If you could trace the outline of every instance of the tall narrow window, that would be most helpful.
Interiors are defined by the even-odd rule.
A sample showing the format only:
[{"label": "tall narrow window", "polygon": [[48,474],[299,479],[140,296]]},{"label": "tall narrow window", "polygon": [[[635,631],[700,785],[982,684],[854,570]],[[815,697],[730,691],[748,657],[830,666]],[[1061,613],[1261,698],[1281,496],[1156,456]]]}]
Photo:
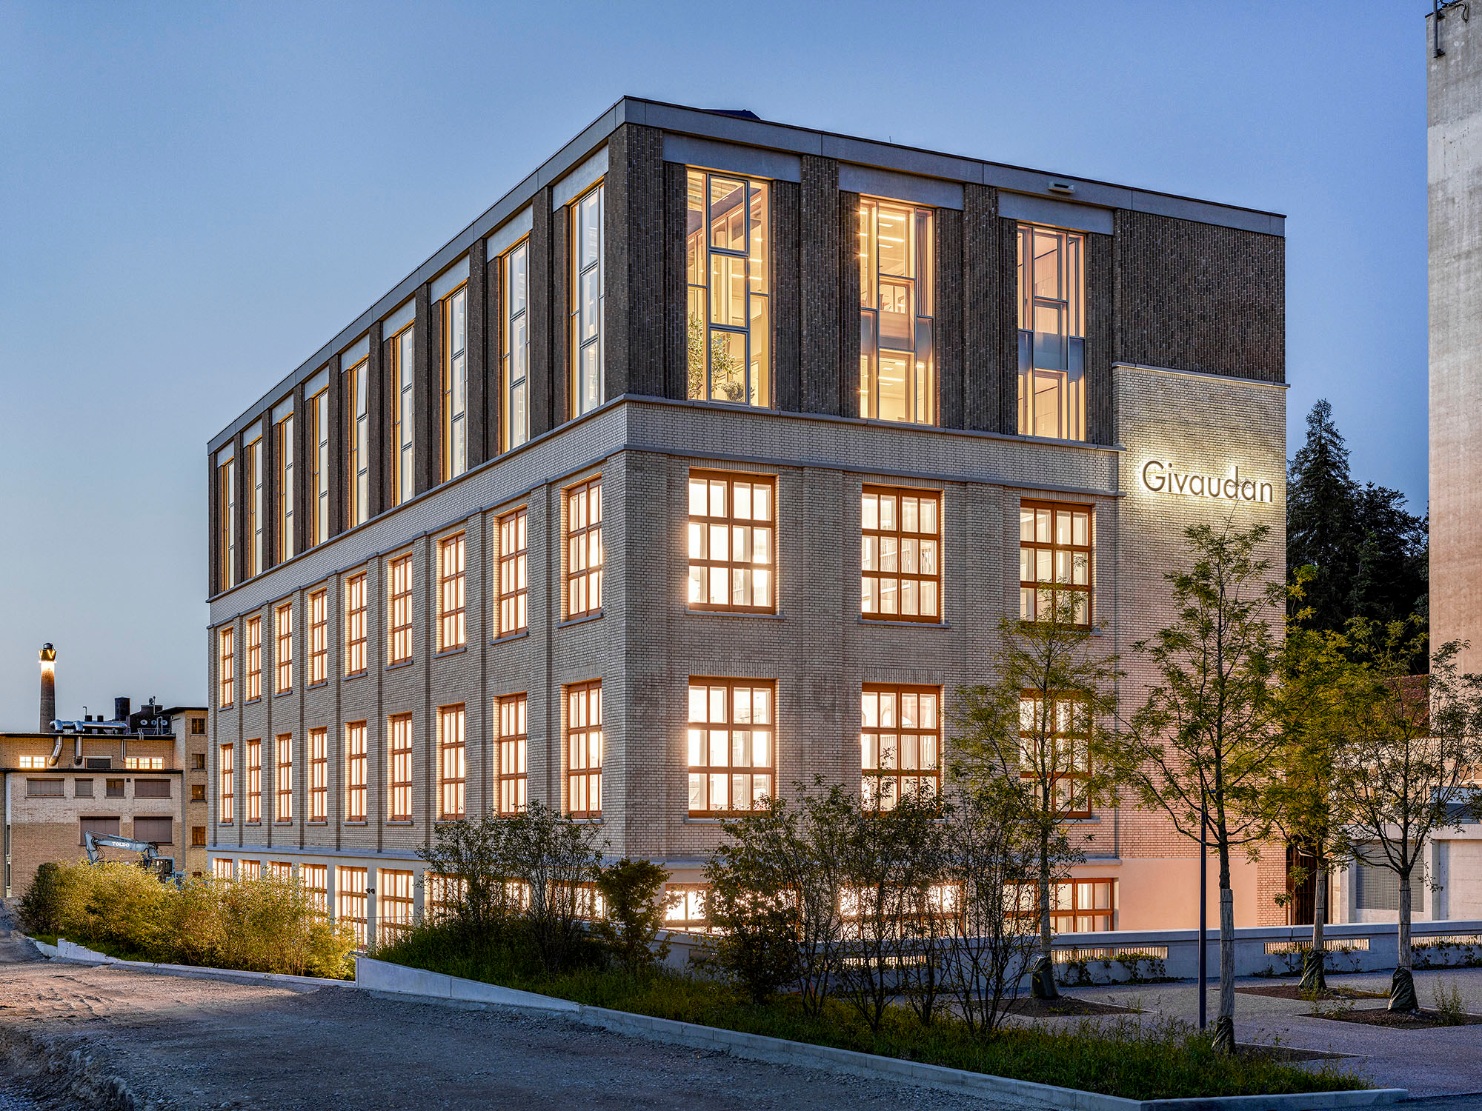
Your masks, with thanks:
[{"label": "tall narrow window", "polygon": [[689,811],[692,816],[737,813],[757,808],[774,793],[774,684],[752,680],[705,679],[692,678],[689,685],[688,766]]},{"label": "tall narrow window", "polygon": [[367,820],[367,723],[363,721],[346,723],[344,730],[345,778],[345,822],[362,823]]},{"label": "tall narrow window", "polygon": [[390,561],[388,565],[388,617],[387,624],[388,646],[388,664],[394,664],[410,660],[413,654],[413,593],[412,555],[408,554]]},{"label": "tall narrow window", "polygon": [[1084,235],[1039,226],[1021,225],[1018,231],[1018,293],[1019,433],[1074,441],[1084,439]]},{"label": "tall narrow window", "polygon": [[308,736],[308,822],[313,823],[327,823],[328,774],[327,728],[310,729]]},{"label": "tall narrow window", "polygon": [[776,607],[773,587],[774,563],[775,480],[769,477],[692,471],[689,480],[689,508],[688,531],[689,573],[688,598],[690,608],[773,613]]},{"label": "tall narrow window", "polygon": [[688,333],[688,396],[693,399],[714,400],[765,407],[770,406],[771,351],[769,245],[769,187],[764,183],[690,168],[687,177],[686,261]]},{"label": "tall narrow window", "polygon": [[254,739],[246,742],[246,811],[245,820],[249,823],[259,823],[262,819],[262,744],[260,740]]},{"label": "tall narrow window", "polygon": [[276,646],[275,657],[275,691],[280,694],[290,691],[293,686],[293,612],[291,603],[285,603],[275,608],[274,614]]},{"label": "tall narrow window", "polygon": [[415,430],[414,391],[415,377],[414,326],[409,326],[390,340],[390,372],[388,376],[391,393],[391,502],[395,507],[409,500],[415,495]]},{"label": "tall narrow window", "polygon": [[308,669],[307,684],[311,686],[326,682],[328,678],[328,640],[327,589],[320,589],[309,594],[307,602],[309,622]]},{"label": "tall narrow window", "polygon": [[262,692],[261,657],[261,617],[255,616],[246,619],[245,624],[246,655],[245,664],[245,689],[246,700],[250,702],[260,699]]},{"label": "tall narrow window", "polygon": [[368,894],[367,869],[363,867],[353,867],[338,865],[336,869],[337,903],[337,917],[340,922],[347,923],[352,927],[358,948],[363,950],[368,942]]},{"label": "tall narrow window", "polygon": [[409,714],[391,716],[388,721],[387,766],[387,819],[394,822],[408,822],[412,821],[413,745],[413,717]]},{"label": "tall narrow window", "polygon": [[603,350],[602,335],[605,288],[603,258],[604,186],[600,184],[570,206],[572,296],[570,345],[572,361],[572,416],[578,416],[596,409],[603,401]]},{"label": "tall narrow window", "polygon": [[528,776],[527,764],[528,752],[528,696],[522,693],[500,698],[497,703],[498,719],[498,813],[502,816],[509,816],[524,812],[526,808]]},{"label": "tall narrow window", "polygon": [[328,913],[328,869],[326,865],[305,863],[299,865],[301,882],[312,912],[318,918],[322,920]]},{"label": "tall narrow window", "polygon": [[502,392],[502,448],[507,451],[524,444],[530,437],[528,378],[529,362],[529,338],[528,315],[529,292],[528,269],[528,240],[524,240],[504,255],[501,262],[502,340],[501,370]]},{"label": "tall narrow window", "polygon": [[459,819],[465,816],[466,759],[465,736],[466,715],[464,705],[440,707],[437,716],[439,781],[439,820],[446,821]]},{"label": "tall narrow window", "polygon": [[266,494],[261,435],[260,431],[246,446],[246,468],[245,477],[247,486],[246,523],[246,541],[247,545],[245,571],[246,577],[252,577],[264,570],[266,563]]},{"label": "tall narrow window", "polygon": [[291,822],[293,818],[293,734],[281,734],[276,737],[275,768],[275,821],[281,823]]},{"label": "tall narrow window", "polygon": [[345,675],[353,675],[365,672],[367,667],[367,576],[364,571],[348,578],[345,583]]},{"label": "tall narrow window", "polygon": [[437,562],[438,580],[437,651],[444,651],[465,646],[466,640],[465,603],[465,535],[460,533],[437,542]]},{"label": "tall narrow window", "polygon": [[218,457],[216,472],[218,503],[218,532],[217,539],[219,590],[225,590],[236,584],[237,568],[237,521],[236,468],[235,455],[229,452],[222,452]]},{"label": "tall narrow window", "polygon": [[323,543],[329,538],[329,448],[328,391],[326,386],[307,400],[310,463],[309,489],[312,502],[309,508],[308,542],[311,547]]},{"label": "tall narrow window", "polygon": [[1084,700],[1071,697],[1042,697],[1035,691],[1025,691],[1019,700],[1021,778],[1034,781],[1053,791],[1053,798],[1045,800],[1061,817],[1090,817],[1091,811],[1087,788],[1090,772],[1088,709]]},{"label": "tall narrow window", "polygon": [[370,493],[369,482],[369,445],[368,362],[363,360],[345,372],[346,426],[346,528],[352,528],[365,522],[369,516]]},{"label": "tall narrow window", "polygon": [[861,417],[926,424],[936,424],[937,400],[933,337],[934,242],[932,209],[865,197],[860,200],[858,223],[861,313],[860,330],[860,413]]},{"label": "tall narrow window", "polygon": [[413,925],[414,907],[414,874],[411,870],[389,869],[378,869],[378,882],[377,887],[379,927],[376,942],[380,945],[392,945],[410,931]]},{"label": "tall narrow window", "polygon": [[585,818],[601,817],[602,808],[601,786],[603,757],[602,702],[600,680],[566,687],[566,709],[565,732],[567,763],[567,806],[570,817]]},{"label": "tall narrow window", "polygon": [[221,824],[233,824],[235,815],[235,791],[234,746],[230,744],[221,744],[219,748],[219,800],[218,819]]},{"label": "tall narrow window", "polygon": [[889,810],[907,794],[933,798],[940,794],[941,761],[940,688],[887,686],[864,686],[862,693],[861,757],[863,803],[867,808]]},{"label": "tall narrow window", "polygon": [[1091,589],[1092,567],[1091,506],[1022,502],[1020,512],[1021,620],[1057,621],[1086,627],[1091,622]]},{"label": "tall narrow window", "polygon": [[602,575],[605,556],[602,538],[602,513],[601,484],[599,476],[566,491],[567,523],[566,601],[568,618],[599,612],[602,606]]},{"label": "tall narrow window", "polygon": [[528,512],[524,506],[498,519],[498,636],[504,636],[525,630],[528,626]]},{"label": "tall narrow window", "polygon": [[294,429],[294,414],[290,412],[275,424],[275,450],[277,470],[276,561],[282,562],[296,555],[295,519],[296,497],[296,451]]},{"label": "tall narrow window", "polygon": [[446,481],[462,474],[467,468],[467,403],[468,393],[466,349],[467,343],[467,287],[463,286],[444,299],[442,305],[443,342],[442,375],[443,443],[442,478]]},{"label": "tall narrow window", "polygon": [[864,618],[932,622],[940,622],[940,493],[866,486],[862,492],[862,614]]},{"label": "tall narrow window", "polygon": [[232,707],[234,703],[235,683],[235,631],[233,626],[225,626],[219,630],[218,683],[218,708],[223,709]]}]

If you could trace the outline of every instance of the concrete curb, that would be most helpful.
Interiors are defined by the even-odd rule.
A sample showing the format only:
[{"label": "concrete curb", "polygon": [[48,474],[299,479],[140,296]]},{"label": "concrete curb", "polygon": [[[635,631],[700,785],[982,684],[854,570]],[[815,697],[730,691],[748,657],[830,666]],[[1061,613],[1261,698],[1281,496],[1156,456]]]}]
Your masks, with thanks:
[{"label": "concrete curb", "polygon": [[38,949],[49,958],[68,962],[95,965],[107,965],[186,978],[216,979],[249,984],[272,984],[290,987],[336,987],[353,990],[357,985],[351,981],[335,979],[161,963],[121,960],[60,938],[55,946],[31,939]]}]

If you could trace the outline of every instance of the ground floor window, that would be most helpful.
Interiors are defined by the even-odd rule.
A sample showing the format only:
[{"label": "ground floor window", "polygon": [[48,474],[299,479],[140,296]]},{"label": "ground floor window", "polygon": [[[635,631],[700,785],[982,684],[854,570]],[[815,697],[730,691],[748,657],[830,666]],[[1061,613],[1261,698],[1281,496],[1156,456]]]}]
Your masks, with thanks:
[{"label": "ground floor window", "polygon": [[322,918],[328,916],[328,866],[321,864],[301,864],[300,869],[300,878],[305,893],[315,913]]},{"label": "ground floor window", "polygon": [[247,880],[255,880],[261,877],[262,865],[260,860],[252,859],[245,859],[240,861],[240,878]]},{"label": "ground floor window", "polygon": [[412,871],[380,869],[377,886],[379,927],[377,940],[380,945],[392,944],[401,938],[413,925],[414,913],[414,875]]},{"label": "ground floor window", "polygon": [[1113,879],[1074,879],[1055,884],[1052,893],[1051,921],[1054,931],[1070,933],[1110,931],[1115,929],[1117,881]]},{"label": "ground floor window", "polygon": [[339,921],[350,924],[354,932],[357,948],[364,949],[367,943],[367,868],[340,866],[336,868],[337,902],[337,917]]},{"label": "ground floor window", "polygon": [[462,876],[449,876],[430,872],[425,874],[425,903],[424,918],[430,922],[438,922],[453,917],[466,896],[467,882]]},{"label": "ground floor window", "polygon": [[665,890],[666,903],[664,924],[666,929],[690,931],[706,930],[709,926],[707,908],[708,888],[704,885],[680,884],[668,884]]},{"label": "ground floor window", "polygon": [[212,875],[214,879],[226,881],[234,880],[234,860],[227,858],[212,858]]},{"label": "ground floor window", "polygon": [[268,863],[268,872],[272,878],[286,882],[292,882],[293,876],[293,866],[290,862],[272,861]]}]

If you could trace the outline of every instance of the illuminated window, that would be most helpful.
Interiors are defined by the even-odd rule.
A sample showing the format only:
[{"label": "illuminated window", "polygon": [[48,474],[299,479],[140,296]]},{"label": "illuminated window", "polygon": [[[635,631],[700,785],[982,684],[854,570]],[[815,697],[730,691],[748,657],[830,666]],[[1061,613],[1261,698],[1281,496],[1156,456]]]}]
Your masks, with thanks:
[{"label": "illuminated window", "polygon": [[1021,778],[1051,785],[1055,811],[1063,817],[1090,817],[1091,810],[1086,788],[1090,773],[1088,714],[1084,702],[1070,697],[1046,699],[1026,691],[1020,698],[1020,744]]},{"label": "illuminated window", "polygon": [[769,187],[764,183],[690,168],[687,175],[686,266],[688,333],[688,395],[691,399],[714,400],[765,407],[770,405],[769,220]]},{"label": "illuminated window", "polygon": [[1079,879],[1056,883],[1052,892],[1051,923],[1053,931],[1060,933],[1102,932],[1114,930],[1117,907],[1117,881],[1113,879]]},{"label": "illuminated window", "polygon": [[775,613],[774,570],[775,479],[767,477],[691,472],[689,483],[689,509],[688,532],[689,572],[688,599],[691,608]]},{"label": "illuminated window", "polygon": [[599,612],[602,606],[602,578],[604,559],[601,524],[602,520],[601,482],[599,476],[566,491],[567,529],[566,601],[568,618]]},{"label": "illuminated window", "polygon": [[190,788],[190,801],[195,802],[202,802],[206,801],[206,784],[193,784]]},{"label": "illuminated window", "polygon": [[387,817],[390,822],[410,822],[412,818],[413,738],[413,719],[411,714],[393,715],[388,721],[387,768],[388,776]]},{"label": "illuminated window", "polygon": [[411,499],[415,493],[415,427],[414,394],[415,375],[414,326],[409,326],[391,339],[388,379],[391,392],[391,504],[396,507]]},{"label": "illuminated window", "polygon": [[940,622],[940,493],[865,486],[862,493],[862,614],[865,618],[933,622]]},{"label": "illuminated window", "polygon": [[237,552],[236,537],[237,531],[236,466],[233,449],[230,447],[217,455],[216,477],[218,501],[218,530],[217,540],[218,562],[218,590],[224,590],[236,584],[237,568]]},{"label": "illuminated window", "polygon": [[603,259],[604,187],[601,183],[570,206],[570,229],[572,280],[570,339],[572,363],[572,416],[578,416],[596,409],[603,401],[603,353],[602,334],[605,288]]},{"label": "illuminated window", "polygon": [[601,793],[603,749],[601,682],[594,681],[566,687],[566,708],[565,735],[567,759],[567,791],[568,815],[577,818],[601,817],[602,803]]},{"label": "illuminated window", "polygon": [[443,438],[442,477],[444,481],[457,477],[467,469],[467,411],[468,405],[467,352],[467,286],[462,286],[441,302],[442,330],[442,402]]},{"label": "illuminated window", "polygon": [[337,905],[337,920],[351,925],[358,949],[364,949],[367,943],[368,905],[366,868],[337,865],[336,869]]},{"label": "illuminated window", "polygon": [[345,372],[347,469],[346,478],[346,527],[354,527],[365,522],[369,516],[370,497],[369,474],[369,457],[368,362],[363,360]]},{"label": "illuminated window", "polygon": [[438,592],[437,649],[441,651],[465,646],[466,640],[465,617],[465,535],[460,533],[437,542]]},{"label": "illuminated window", "polygon": [[464,877],[427,872],[423,874],[425,887],[424,918],[430,922],[444,921],[454,916],[467,897],[467,881]]},{"label": "illuminated window", "polygon": [[212,873],[213,879],[231,882],[235,877],[234,860],[227,858],[212,858]]},{"label": "illuminated window", "polygon": [[246,470],[245,475],[247,486],[246,519],[246,539],[247,543],[245,572],[247,577],[255,576],[265,569],[266,561],[265,529],[267,508],[265,504],[266,494],[261,433],[261,425],[254,426],[253,438],[246,445]]},{"label": "illuminated window", "polygon": [[345,583],[345,674],[352,675],[365,672],[367,665],[367,576],[364,571],[348,578]]},{"label": "illuminated window", "polygon": [[328,390],[326,386],[307,400],[309,463],[309,491],[311,499],[308,535],[309,546],[323,544],[329,538],[329,476],[330,472]]},{"label": "illuminated window", "polygon": [[276,561],[282,562],[296,555],[295,521],[296,475],[294,416],[291,411],[275,425],[275,449],[277,466]]},{"label": "illuminated window", "polygon": [[300,881],[309,901],[310,907],[315,916],[322,919],[328,915],[328,869],[326,865],[305,863],[299,865]]},{"label": "illuminated window", "polygon": [[256,859],[244,859],[239,862],[240,878],[244,880],[256,880],[261,877],[262,867],[261,861]]},{"label": "illuminated window", "polygon": [[268,875],[272,878],[287,883],[293,880],[293,866],[291,862],[275,861],[270,861],[267,866]]},{"label": "illuminated window", "polygon": [[1084,235],[1023,224],[1018,228],[1018,319],[1019,433],[1074,441],[1084,439]]},{"label": "illuminated window", "polygon": [[388,664],[394,664],[410,660],[413,653],[413,641],[412,556],[408,554],[388,562]]},{"label": "illuminated window", "polygon": [[498,519],[498,636],[504,636],[525,630],[528,626],[528,511],[522,507]]},{"label": "illuminated window", "polygon": [[501,371],[502,393],[501,417],[502,449],[508,451],[527,442],[530,435],[528,372],[529,368],[529,330],[528,315],[529,291],[528,240],[523,240],[502,257],[500,265],[502,313],[502,338]]},{"label": "illuminated window", "polygon": [[293,818],[293,738],[291,734],[281,734],[276,737],[275,786],[275,821],[281,823],[291,822]]},{"label": "illuminated window", "polygon": [[1021,620],[1053,620],[1084,627],[1091,622],[1092,507],[1084,506],[1023,502],[1020,509]]},{"label": "illuminated window", "polygon": [[867,808],[890,809],[906,794],[935,798],[940,792],[941,762],[940,687],[867,686],[862,689],[861,747],[862,801]]},{"label": "illuminated window", "polygon": [[262,819],[262,745],[260,740],[255,739],[246,741],[246,811],[245,820],[249,823],[259,823]]},{"label": "illuminated window", "polygon": [[409,870],[378,869],[377,893],[379,928],[377,936],[378,945],[393,944],[412,929],[414,913],[414,873]]},{"label": "illuminated window", "polygon": [[858,224],[861,311],[860,330],[860,415],[864,417],[927,424],[936,424],[937,400],[933,332],[934,243],[932,210],[897,202],[861,197]]},{"label": "illuminated window", "polygon": [[261,658],[261,617],[248,617],[245,623],[246,639],[245,682],[247,701],[251,702],[260,698],[262,693]]},{"label": "illuminated window", "polygon": [[309,594],[307,602],[309,621],[308,685],[312,686],[326,682],[328,677],[328,637],[327,590],[321,589]]},{"label": "illuminated window", "polygon": [[708,930],[709,924],[707,907],[708,889],[705,885],[668,884],[665,888],[665,910],[664,925],[666,929],[675,930],[697,931]]},{"label": "illuminated window", "polygon": [[327,823],[328,773],[327,728],[310,729],[308,736],[308,822],[313,823]]},{"label": "illuminated window", "polygon": [[346,723],[344,731],[345,773],[345,822],[362,823],[367,820],[367,723],[363,721]]},{"label": "illuminated window", "polygon": [[224,744],[219,747],[219,812],[218,821],[222,824],[232,824],[234,819],[235,784],[234,767],[234,745]]},{"label": "illuminated window", "polygon": [[275,690],[280,694],[291,690],[293,685],[293,613],[291,603],[284,603],[274,610],[274,623],[276,639],[275,666]]},{"label": "illuminated window", "polygon": [[[125,757],[124,762],[125,769],[144,770],[163,770],[165,765],[163,756],[153,756],[151,757]],[[141,792],[137,797],[149,797]],[[142,788],[145,781],[141,781],[138,786]]]},{"label": "illuminated window", "polygon": [[498,723],[498,813],[504,817],[524,812],[527,804],[528,710],[528,697],[524,693],[502,697],[497,701]]},{"label": "illuminated window", "polygon": [[47,762],[47,757],[40,755],[22,755],[19,759],[19,767],[24,770],[36,770],[45,769]]},{"label": "illuminated window", "polygon": [[466,755],[465,740],[465,706],[458,705],[439,708],[437,720],[437,735],[439,770],[439,820],[455,820],[465,816]]},{"label": "illuminated window", "polygon": [[219,682],[218,706],[223,709],[232,707],[234,703],[235,631],[233,626],[226,626],[219,630],[218,678]]},{"label": "illuminated window", "polygon": [[688,690],[688,771],[689,814],[694,815],[737,813],[760,807],[774,792],[775,751],[774,714],[775,685],[767,681],[691,678]]}]

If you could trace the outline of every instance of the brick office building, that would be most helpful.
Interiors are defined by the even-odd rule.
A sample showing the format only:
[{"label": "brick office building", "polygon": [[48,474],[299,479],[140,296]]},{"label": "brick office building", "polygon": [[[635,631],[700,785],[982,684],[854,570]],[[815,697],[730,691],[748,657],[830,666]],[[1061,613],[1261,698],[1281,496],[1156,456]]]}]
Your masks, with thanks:
[{"label": "brick office building", "polygon": [[[1224,518],[1269,524],[1273,573],[1284,567],[1284,246],[1281,216],[632,98],[618,104],[211,439],[211,854],[217,874],[294,867],[342,918],[390,930],[420,914],[424,895],[416,853],[444,817],[515,810],[530,797],[599,823],[612,852],[655,857],[673,870],[676,925],[700,913],[701,864],[720,836],[719,818],[806,778],[940,780],[954,690],[984,680],[1001,617],[1034,614],[1037,583],[1060,576],[1128,671],[1121,697],[1135,701],[1149,675],[1129,645],[1170,619],[1162,573],[1178,561],[1186,524]],[[1089,859],[1062,893],[1064,929],[1184,927],[1195,919],[1197,855],[1157,817],[1124,807],[1082,817]],[[1236,903],[1242,925],[1275,920],[1281,861],[1240,867]]]}]

